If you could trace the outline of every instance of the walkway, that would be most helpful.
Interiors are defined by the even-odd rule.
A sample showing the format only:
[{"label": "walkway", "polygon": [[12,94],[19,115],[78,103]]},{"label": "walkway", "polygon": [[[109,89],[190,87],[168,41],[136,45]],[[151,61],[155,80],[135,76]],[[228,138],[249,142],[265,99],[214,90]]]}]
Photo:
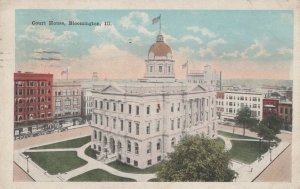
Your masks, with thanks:
[{"label": "walkway", "polygon": [[[50,179],[48,175],[47,175],[42,178],[39,177],[38,181],[42,180],[43,181],[50,181],[48,180],[57,181],[66,181],[74,177],[82,174],[88,171],[95,169],[101,169],[106,171],[116,176],[130,178],[140,182],[145,182],[149,180],[149,179],[156,178],[156,174],[140,174],[128,173],[122,172],[111,167],[86,155],[84,152],[86,148],[90,145],[90,142],[79,148],[52,149],[28,149],[24,151],[29,152],[39,152],[60,151],[76,151],[79,158],[83,159],[88,162],[87,164],[83,166],[65,173],[57,175],[53,175]],[[35,174],[41,174],[41,172],[33,169],[29,173],[35,180]],[[24,163],[26,163],[26,161],[19,161],[19,163],[23,164],[23,168],[24,166],[25,168]],[[20,156],[20,151],[17,153],[15,153],[15,156]],[[33,163],[35,162],[31,162],[29,163]]]},{"label": "walkway", "polygon": [[[275,158],[277,158],[284,150],[290,146],[290,142],[281,141],[276,148],[272,150],[271,157],[271,161],[270,159],[270,155],[269,151],[262,155],[263,159],[259,161],[256,161],[251,164],[245,164],[241,162],[233,160],[231,160],[231,164],[232,162],[231,168],[237,172],[239,174],[237,179],[235,180],[238,182],[250,182],[254,180],[261,172],[265,170],[265,168],[269,166]],[[225,150],[228,151],[232,148],[231,140],[242,141],[259,141],[259,139],[242,139],[230,138],[218,135],[218,137],[224,140],[225,144]],[[267,142],[269,141],[261,140]]]}]

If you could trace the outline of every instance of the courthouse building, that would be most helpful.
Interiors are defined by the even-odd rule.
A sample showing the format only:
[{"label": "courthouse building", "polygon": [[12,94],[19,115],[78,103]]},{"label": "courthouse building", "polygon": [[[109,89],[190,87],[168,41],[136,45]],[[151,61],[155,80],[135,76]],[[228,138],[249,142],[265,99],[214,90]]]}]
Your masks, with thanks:
[{"label": "courthouse building", "polygon": [[216,98],[216,92],[212,89],[208,89],[200,83],[177,82],[175,78],[174,67],[175,62],[172,58],[172,50],[164,41],[163,36],[159,34],[155,42],[150,48],[148,52],[148,56],[145,62],[145,73],[144,78],[136,81],[123,82],[94,85],[92,91],[92,95],[94,102],[92,121],[92,148],[99,152],[98,159],[106,162],[118,159],[123,162],[140,168],[144,168],[160,162],[167,157],[167,153],[172,152],[182,137],[187,134],[202,134],[206,136],[214,138],[217,134]]}]

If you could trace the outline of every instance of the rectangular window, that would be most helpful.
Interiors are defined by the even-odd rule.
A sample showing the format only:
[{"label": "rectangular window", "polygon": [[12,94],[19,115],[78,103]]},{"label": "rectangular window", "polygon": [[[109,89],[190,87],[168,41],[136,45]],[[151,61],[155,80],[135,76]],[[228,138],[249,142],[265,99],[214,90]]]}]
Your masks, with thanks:
[{"label": "rectangular window", "polygon": [[108,128],[109,124],[109,117],[106,117],[106,125]]},{"label": "rectangular window", "polygon": [[162,161],[161,160],[161,156],[158,156],[157,159],[158,162]]},{"label": "rectangular window", "polygon": [[127,163],[130,163],[130,158],[127,157],[127,161],[126,159]]},{"label": "rectangular window", "polygon": [[289,109],[285,108],[285,114],[288,114],[288,110]]},{"label": "rectangular window", "polygon": [[[180,119],[178,117],[177,122],[177,128],[180,128]],[[197,116],[197,118],[198,118],[198,117]]]},{"label": "rectangular window", "polygon": [[134,159],[134,166],[138,166],[138,161],[135,161]]},{"label": "rectangular window", "polygon": [[174,120],[171,120],[171,130],[174,130]]},{"label": "rectangular window", "polygon": [[116,118],[114,118],[113,121],[113,129],[117,128],[116,127]]},{"label": "rectangular window", "polygon": [[107,105],[106,109],[109,110],[109,102],[107,102],[106,105]]},{"label": "rectangular window", "polygon": [[128,108],[128,113],[131,114],[131,105],[129,105]]},{"label": "rectangular window", "polygon": [[123,125],[124,121],[122,120],[120,120],[120,130],[123,131]]},{"label": "rectangular window", "polygon": [[157,104],[157,107],[156,112],[159,113],[160,111],[160,104]]},{"label": "rectangular window", "polygon": [[123,112],[123,104],[121,104],[121,112]]},{"label": "rectangular window", "polygon": [[149,122],[146,130],[147,134],[150,134],[150,124]]},{"label": "rectangular window", "polygon": [[152,160],[148,160],[147,163],[147,165],[152,165]]},{"label": "rectangular window", "polygon": [[136,115],[139,115],[139,106],[136,106]]},{"label": "rectangular window", "polygon": [[162,66],[159,66],[159,72],[162,72]]},{"label": "rectangular window", "polygon": [[158,120],[157,123],[156,131],[159,132],[160,130],[160,120]]},{"label": "rectangular window", "polygon": [[139,125],[140,124],[136,123],[136,135],[139,135]]},{"label": "rectangular window", "polygon": [[100,101],[100,109],[103,109],[103,103],[104,102]]},{"label": "rectangular window", "polygon": [[177,111],[180,112],[180,103],[178,103],[178,106]]},{"label": "rectangular window", "polygon": [[171,108],[171,112],[174,112],[174,103],[172,103]]},{"label": "rectangular window", "polygon": [[116,111],[116,103],[113,103],[113,111]]},{"label": "rectangular window", "polygon": [[132,122],[130,120],[128,123],[128,133],[131,133],[132,129]]},{"label": "rectangular window", "polygon": [[150,106],[147,106],[147,111],[146,111],[149,116],[150,113]]}]

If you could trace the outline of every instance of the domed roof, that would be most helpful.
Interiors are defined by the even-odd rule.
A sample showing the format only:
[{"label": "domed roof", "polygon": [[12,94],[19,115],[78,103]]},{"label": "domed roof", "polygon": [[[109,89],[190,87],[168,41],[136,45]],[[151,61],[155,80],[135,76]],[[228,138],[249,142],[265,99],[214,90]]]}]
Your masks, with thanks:
[{"label": "domed roof", "polygon": [[160,33],[157,37],[157,39],[155,43],[151,46],[148,52],[148,56],[151,54],[149,53],[153,53],[154,56],[167,56],[168,54],[172,54],[172,51],[170,47],[164,42],[163,37]]}]

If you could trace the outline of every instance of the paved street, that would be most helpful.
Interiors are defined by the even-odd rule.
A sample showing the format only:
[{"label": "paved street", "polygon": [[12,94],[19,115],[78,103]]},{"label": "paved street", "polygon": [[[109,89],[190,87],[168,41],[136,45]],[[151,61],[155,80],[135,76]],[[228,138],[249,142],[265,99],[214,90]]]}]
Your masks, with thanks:
[{"label": "paved street", "polygon": [[261,175],[254,180],[254,182],[290,182],[291,180],[291,146],[289,146],[269,167],[264,171],[263,171]]},{"label": "paved street", "polygon": [[13,178],[14,182],[33,182],[34,180],[22,169],[17,165],[15,164],[17,163],[13,163]]}]

